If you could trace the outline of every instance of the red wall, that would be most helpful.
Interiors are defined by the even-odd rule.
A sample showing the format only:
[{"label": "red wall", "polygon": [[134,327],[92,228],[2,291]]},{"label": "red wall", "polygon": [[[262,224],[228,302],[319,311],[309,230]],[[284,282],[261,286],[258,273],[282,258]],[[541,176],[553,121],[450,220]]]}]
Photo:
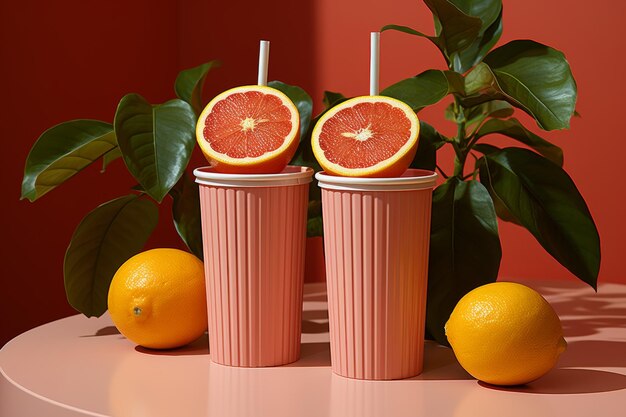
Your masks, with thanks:
[{"label": "red wall", "polygon": [[[623,98],[626,93],[626,84],[620,81],[622,68],[626,62],[622,53],[626,30],[623,19],[626,14],[626,4],[616,0],[598,0],[592,5],[562,0],[547,1],[539,0],[516,1],[504,0],[504,31],[500,44],[516,39],[530,38],[562,50],[571,64],[579,89],[577,108],[582,117],[574,119],[570,131],[542,132],[528,117],[521,117],[531,129],[562,147],[565,155],[565,167],[586,199],[600,232],[603,258],[600,273],[600,281],[626,282],[626,276],[618,263],[624,249],[620,242],[626,230],[623,213],[626,201],[618,174],[618,167],[623,166],[622,144],[625,138],[619,126]],[[314,62],[318,88],[315,93],[318,100],[323,89],[338,90],[350,95],[368,94],[368,64],[369,32],[390,23],[410,26],[427,33],[433,33],[430,12],[422,2],[414,0],[379,1],[375,0],[348,1],[318,0],[316,12],[316,58]],[[562,278],[575,279],[573,275],[550,257],[528,232],[514,225],[500,223],[503,253],[500,277],[507,279],[526,278]],[[426,40],[401,33],[384,32],[381,43],[381,88],[430,68],[444,68],[445,64],[434,46]],[[454,134],[454,126],[442,117],[447,101],[420,113],[421,117],[445,133]],[[443,154],[449,162],[453,156]]]},{"label": "red wall", "polygon": [[[99,2],[70,1],[44,2],[0,2],[0,78],[4,87],[0,127],[4,144],[0,179],[5,195],[0,218],[5,242],[1,251],[3,301],[0,305],[0,344],[33,326],[74,313],[65,300],[62,278],[63,255],[74,228],[89,209],[124,193],[135,183],[118,160],[103,175],[93,166],[34,204],[19,200],[21,178],[27,153],[38,135],[51,125],[74,118],[94,118],[111,121],[118,101],[127,92],[137,92],[156,103],[173,97],[172,85],[177,71],[219,57],[225,64],[208,77],[206,92],[207,98],[228,87],[255,82],[258,39],[272,40],[269,78],[300,85],[312,94],[319,110],[323,90],[340,91],[347,95],[367,94],[369,33],[388,23],[406,24],[430,33],[432,26],[429,10],[418,0],[377,1],[371,0],[280,0],[272,2],[212,2],[197,0],[147,0]],[[528,37],[563,50],[572,66],[579,88],[578,110],[584,117],[574,120],[570,131],[541,133],[564,148],[567,168],[587,201],[600,229],[603,257],[600,280],[626,282],[618,263],[621,252],[619,241],[625,229],[622,219],[624,199],[617,170],[623,133],[616,126],[621,114],[619,100],[626,95],[626,84],[619,81],[626,27],[622,22],[626,7],[621,1],[597,0],[592,15],[589,6],[575,6],[564,0],[505,1],[504,41]],[[573,278],[570,273],[550,258],[528,233],[513,225],[500,225],[504,252],[501,274],[502,278]],[[381,87],[430,68],[443,68],[443,60],[427,41],[399,33],[383,33],[381,50]],[[149,246],[181,246],[170,223],[167,202],[161,211],[162,221]],[[421,117],[449,134],[454,127],[442,118],[444,103],[421,113]],[[202,165],[202,158],[196,154],[191,165]]]},{"label": "red wall", "polygon": [[[178,69],[177,29],[171,17],[177,14],[176,3],[166,0],[91,2],[76,0],[52,2],[22,0],[0,2],[1,59],[0,76],[2,87],[1,135],[5,148],[1,155],[1,187],[4,193],[1,216],[4,244],[2,248],[2,301],[0,305],[0,345],[22,331],[48,321],[75,313],[65,299],[62,270],[65,250],[76,225],[89,210],[106,201],[126,193],[135,182],[125,170],[121,161],[114,162],[106,173],[101,175],[98,166],[91,167],[36,202],[19,201],[24,162],[32,144],[45,129],[60,122],[77,118],[90,118],[112,121],[117,103],[125,93],[136,92],[155,102],[164,101],[172,96],[172,85]],[[169,245],[177,240],[169,229],[160,233]]]}]

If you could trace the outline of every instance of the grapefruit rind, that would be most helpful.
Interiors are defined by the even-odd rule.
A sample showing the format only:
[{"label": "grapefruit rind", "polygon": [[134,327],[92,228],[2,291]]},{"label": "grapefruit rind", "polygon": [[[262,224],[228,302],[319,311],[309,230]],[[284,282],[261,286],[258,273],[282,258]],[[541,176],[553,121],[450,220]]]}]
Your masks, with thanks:
[{"label": "grapefruit rind", "polygon": [[[201,150],[209,162],[216,171],[227,173],[271,173],[280,172],[289,162],[297,149],[299,141],[299,113],[297,108],[288,96],[279,90],[267,86],[253,85],[232,88],[217,95],[209,102],[199,116],[196,127],[196,138]],[[204,130],[207,116],[211,113],[215,105],[232,94],[249,92],[256,91],[266,94],[270,94],[280,98],[283,104],[289,109],[291,116],[291,129],[281,146],[273,151],[265,153],[258,157],[233,158],[214,150],[204,136]]]},{"label": "grapefruit rind", "polygon": [[[360,96],[345,101],[332,108],[322,115],[314,127],[312,134],[312,150],[317,160],[326,173],[334,175],[356,177],[386,177],[399,176],[407,169],[416,153],[420,127],[419,119],[413,110],[405,102],[386,96]],[[319,136],[326,121],[335,116],[338,112],[364,102],[380,103],[384,102],[402,110],[411,123],[409,139],[394,155],[374,165],[364,168],[347,168],[329,161],[319,143]]]}]

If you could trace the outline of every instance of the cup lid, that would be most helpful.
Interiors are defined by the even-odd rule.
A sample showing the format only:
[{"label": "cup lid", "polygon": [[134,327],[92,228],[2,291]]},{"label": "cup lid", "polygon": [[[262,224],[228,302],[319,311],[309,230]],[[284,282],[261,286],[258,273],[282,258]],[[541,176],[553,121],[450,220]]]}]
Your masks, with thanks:
[{"label": "cup lid", "polygon": [[316,174],[315,176],[318,181],[319,186],[324,189],[352,191],[406,191],[427,189],[434,188],[438,174],[432,171],[419,169],[408,169],[401,177],[377,178],[349,177],[331,175],[327,174],[323,171]]},{"label": "cup lid", "polygon": [[296,166],[288,165],[284,170],[279,173],[271,174],[234,174],[214,172],[212,166],[197,168],[193,172],[196,177],[195,182],[201,185],[224,187],[275,187],[307,184],[312,181],[313,169],[308,167]]}]

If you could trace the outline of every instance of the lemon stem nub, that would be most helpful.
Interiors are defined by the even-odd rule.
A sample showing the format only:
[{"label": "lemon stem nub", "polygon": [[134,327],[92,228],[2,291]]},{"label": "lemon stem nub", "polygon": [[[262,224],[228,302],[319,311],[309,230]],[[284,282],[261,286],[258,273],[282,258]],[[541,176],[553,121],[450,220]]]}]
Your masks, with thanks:
[{"label": "lemon stem nub", "polygon": [[142,309],[140,307],[136,306],[133,309],[133,314],[136,316],[140,316],[142,313]]}]

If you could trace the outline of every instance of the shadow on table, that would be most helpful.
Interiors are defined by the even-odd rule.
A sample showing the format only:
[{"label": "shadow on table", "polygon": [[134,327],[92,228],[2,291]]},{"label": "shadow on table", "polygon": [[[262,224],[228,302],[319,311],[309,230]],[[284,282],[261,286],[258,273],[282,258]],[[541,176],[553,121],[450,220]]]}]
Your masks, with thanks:
[{"label": "shadow on table", "polygon": [[118,329],[114,326],[107,326],[97,330],[95,334],[91,335],[84,335],[79,337],[95,337],[102,336],[119,335],[120,333]]},{"label": "shadow on table", "polygon": [[460,365],[456,359],[453,350],[428,339],[425,343],[424,360],[424,365],[423,372],[417,376],[410,379],[414,380],[466,380],[474,378],[465,371]]},{"label": "shadow on table", "polygon": [[302,316],[302,333],[314,334],[323,333],[329,333],[328,310],[310,310],[308,311],[303,311]]},{"label": "shadow on table", "polygon": [[621,390],[626,388],[626,375],[606,371],[586,369],[564,368],[557,368],[538,380],[526,385],[509,387],[501,387],[495,386],[481,382],[478,383],[484,387],[496,390],[534,394],[580,394],[606,392]]},{"label": "shadow on table", "polygon": [[313,292],[306,294],[303,295],[303,301],[307,302],[327,302],[327,293],[325,289],[325,288],[322,290]]},{"label": "shadow on table", "polygon": [[207,333],[206,333],[195,341],[182,347],[174,349],[165,349],[161,350],[157,349],[150,349],[140,346],[135,346],[135,351],[145,354],[167,356],[180,356],[203,355],[209,355],[209,345]]},{"label": "shadow on table", "polygon": [[327,342],[315,342],[311,343],[301,343],[301,351],[299,360],[290,364],[284,366],[288,367],[330,367],[331,362],[330,359],[330,344]]},{"label": "shadow on table", "polygon": [[[527,393],[562,394],[595,393],[626,389],[626,375],[603,370],[579,369],[586,367],[611,367],[626,368],[626,341],[619,340],[569,340],[567,351],[562,355],[557,368],[538,380],[527,385],[514,387],[496,387],[481,382],[480,385],[491,389]],[[561,317],[565,335],[568,339],[605,334],[612,329],[626,329],[626,290],[604,294],[601,288],[597,294],[589,288],[583,287],[578,288],[572,284],[571,288],[559,289],[539,284],[533,286],[544,294]],[[425,341],[424,372],[411,380],[465,380],[473,378],[463,370],[457,361],[452,350],[431,341]],[[302,343],[300,360],[286,367],[331,367],[330,343]],[[191,344],[181,348],[172,350],[154,350],[136,346],[136,351],[146,354],[174,356],[197,355],[209,354],[207,334]],[[328,312],[324,310],[303,311],[302,333],[328,333]],[[98,330],[94,335],[81,336],[88,337],[120,334],[114,326],[108,326]],[[304,295],[307,301],[327,301],[325,292]]]},{"label": "shadow on table", "polygon": [[[426,341],[425,345],[424,364],[423,372],[418,376],[408,380],[456,380],[473,379],[468,373],[463,370],[456,360],[451,349],[442,346],[432,341]],[[298,361],[285,366],[290,367],[331,367],[330,346],[329,342],[318,342],[316,343],[303,343],[301,346],[301,356]]]},{"label": "shadow on table", "polygon": [[597,294],[589,287],[579,283],[568,283],[569,285],[563,289],[559,289],[542,284],[532,286],[545,296],[561,318],[561,322],[566,339],[583,336],[592,336],[600,333],[606,329],[626,329],[626,286],[621,285],[611,288],[611,293],[607,293],[610,284],[601,285]]},{"label": "shadow on table", "polygon": [[[623,335],[626,328],[626,286],[621,286],[611,289],[611,293],[604,293],[601,285],[597,294],[590,288],[573,283],[564,289],[541,285],[533,286],[544,295],[561,318],[565,337],[569,340],[567,349],[562,355],[556,368],[540,379],[524,386],[508,387],[496,387],[480,382],[482,386],[497,390],[542,394],[574,394],[607,392],[626,389],[626,375],[605,370],[591,369],[580,369],[585,367],[608,368],[626,368],[626,341],[618,335]],[[605,335],[617,335],[616,339],[602,340]],[[597,340],[575,340],[582,337],[595,337]]]}]

